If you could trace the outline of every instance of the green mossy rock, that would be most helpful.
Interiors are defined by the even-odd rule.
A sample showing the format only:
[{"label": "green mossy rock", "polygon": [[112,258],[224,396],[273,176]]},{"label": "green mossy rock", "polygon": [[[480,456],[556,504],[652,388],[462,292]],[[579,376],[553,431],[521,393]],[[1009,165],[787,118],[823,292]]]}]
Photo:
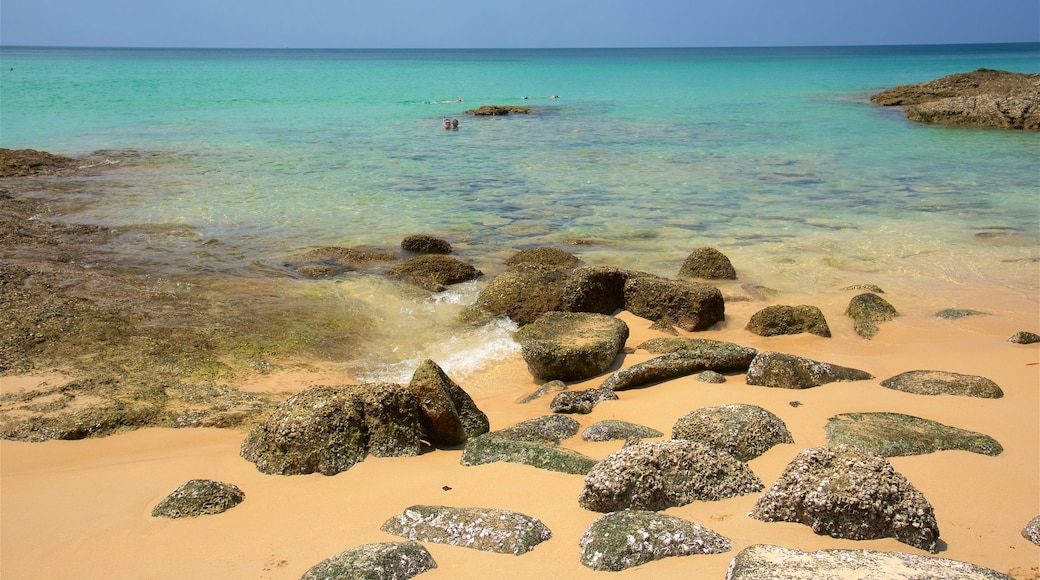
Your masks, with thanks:
[{"label": "green mossy rock", "polygon": [[832,445],[844,444],[852,445],[873,453],[888,457],[926,454],[946,450],[962,450],[992,456],[1000,455],[1004,451],[999,442],[988,435],[945,425],[937,422],[913,416],[896,413],[877,412],[873,413],[846,413],[830,418],[825,428],[828,443]]},{"label": "green mossy rock", "polygon": [[438,566],[424,546],[415,541],[365,544],[346,551],[325,560],[311,568],[302,576],[300,580],[406,580]]},{"label": "green mossy rock", "polygon": [[709,529],[687,520],[650,511],[626,510],[608,514],[599,518],[586,529],[579,543],[582,564],[595,570],[608,571],[620,571],[667,557],[725,553],[731,549],[731,543],[729,539]]},{"label": "green mossy rock", "polygon": [[989,379],[981,376],[963,374],[946,371],[922,370],[914,370],[900,374],[880,382],[881,386],[892,389],[915,394],[930,395],[937,395],[944,394],[984,398],[1003,398],[1003,391],[996,383]]}]

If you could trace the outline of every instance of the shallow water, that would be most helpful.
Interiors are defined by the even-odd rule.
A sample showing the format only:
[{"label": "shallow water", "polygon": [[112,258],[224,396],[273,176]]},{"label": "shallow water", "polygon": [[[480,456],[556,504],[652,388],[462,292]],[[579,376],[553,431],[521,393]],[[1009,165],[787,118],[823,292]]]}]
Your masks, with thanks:
[{"label": "shallow water", "polygon": [[[899,111],[871,106],[868,96],[882,88],[985,67],[1027,72],[1040,71],[1040,45],[783,49],[497,50],[449,51],[272,51],[0,48],[0,146],[81,155],[100,151],[117,165],[100,177],[72,182],[70,194],[89,202],[73,219],[116,226],[151,224],[150,235],[125,235],[116,246],[168,280],[188,282],[201,275],[223,277],[229,287],[254,278],[272,279],[279,295],[321,295],[322,309],[332,303],[358,310],[373,332],[359,370],[381,378],[404,377],[415,358],[467,359],[447,365],[462,374],[511,350],[508,324],[473,331],[453,324],[454,315],[480,291],[476,283],[432,299],[373,277],[355,276],[332,282],[292,280],[283,265],[292,256],[319,245],[396,247],[407,234],[425,232],[448,238],[461,257],[493,276],[513,250],[540,245],[561,245],[591,264],[609,264],[674,276],[686,255],[698,246],[715,246],[732,258],[742,282],[809,294],[855,283],[907,280],[920,283],[997,284],[1036,299],[1040,228],[1040,134],[940,128],[910,124]],[[537,115],[477,119],[462,112],[483,104],[529,105]],[[441,129],[444,115],[461,119],[458,132]]]}]

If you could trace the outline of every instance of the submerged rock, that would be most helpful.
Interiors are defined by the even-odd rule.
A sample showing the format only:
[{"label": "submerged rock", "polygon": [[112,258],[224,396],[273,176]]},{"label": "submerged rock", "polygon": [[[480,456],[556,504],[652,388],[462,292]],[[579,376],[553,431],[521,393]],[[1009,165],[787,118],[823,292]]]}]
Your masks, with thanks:
[{"label": "submerged rock", "polygon": [[792,306],[784,305],[775,305],[763,309],[753,314],[745,329],[757,335],[764,337],[808,333],[823,337],[831,337],[831,333],[823,314],[818,307],[807,305]]},{"label": "submerged rock", "polygon": [[430,254],[451,254],[453,251],[451,244],[445,240],[432,236],[423,234],[407,235],[401,242],[401,246],[403,250],[419,253]]},{"label": "submerged rock", "polygon": [[584,430],[581,436],[584,441],[634,440],[662,437],[663,433],[655,429],[621,420],[607,419],[595,423]]},{"label": "submerged rock", "polygon": [[945,394],[983,398],[1003,398],[1003,391],[997,384],[988,378],[945,371],[922,370],[906,371],[879,383],[884,387],[909,393],[927,395],[936,395]]},{"label": "submerged rock", "polygon": [[962,450],[992,456],[999,455],[1004,450],[998,441],[987,435],[946,425],[933,421],[904,414],[879,412],[875,413],[845,413],[830,418],[826,426],[827,442],[832,445],[844,444],[856,446],[867,451],[888,457],[925,454],[946,450]]},{"label": "submerged rock", "polygon": [[883,457],[851,446],[839,445],[804,450],[790,463],[772,487],[757,500],[749,516],[767,522],[784,521],[809,525],[816,534],[856,540],[892,537],[911,546],[932,552],[936,552],[939,532],[933,508],[923,495]]},{"label": "submerged rock", "polygon": [[855,332],[864,338],[871,339],[876,335],[879,330],[878,324],[894,319],[898,314],[895,308],[884,299],[873,293],[865,293],[856,296],[851,299],[845,313],[853,319]]},{"label": "submerged rock", "polygon": [[522,355],[534,377],[543,379],[572,380],[581,380],[601,374],[609,368],[623,348],[629,334],[628,326],[620,319],[600,314],[584,313],[551,312],[543,315],[516,333],[516,340],[520,343]]},{"label": "submerged rock", "polygon": [[793,439],[784,422],[777,416],[758,406],[743,404],[732,404],[712,407],[706,407],[689,412],[678,419],[672,430],[672,438],[700,442],[720,451],[724,451],[745,462],[754,459],[780,443],[794,443]]},{"label": "submerged rock", "polygon": [[412,258],[401,264],[395,265],[387,271],[387,275],[392,278],[403,280],[432,292],[443,292],[448,286],[476,279],[483,275],[481,271],[469,264],[451,256],[436,254],[427,254]]},{"label": "submerged rock", "polygon": [[799,389],[810,388],[837,381],[852,381],[873,379],[872,375],[861,370],[849,368],[782,353],[770,352],[759,352],[749,366],[746,378],[747,384],[780,388]]},{"label": "submerged rock", "polygon": [[487,508],[463,508],[439,506],[415,505],[404,510],[400,515],[392,517],[381,526],[381,531],[416,541],[444,544],[503,554],[521,555],[531,550],[538,544],[551,538],[552,533],[540,520],[517,512]]},{"label": "submerged rock", "polygon": [[694,331],[705,330],[725,319],[725,306],[723,297],[719,289],[709,285],[682,280],[670,280],[648,276],[630,278],[625,285],[625,308],[637,316],[656,322],[665,321],[685,331]]},{"label": "submerged rock", "polygon": [[425,547],[415,541],[365,544],[343,552],[321,562],[310,569],[302,576],[300,580],[405,580],[437,567],[436,563]]},{"label": "submerged rock", "polygon": [[194,479],[183,484],[153,508],[151,515],[155,517],[180,518],[221,513],[236,506],[244,500],[245,494],[235,485],[210,480]]},{"label": "submerged rock", "polygon": [[533,114],[534,112],[531,108],[522,106],[506,105],[487,105],[469,110],[463,112],[469,114],[476,116],[502,116],[512,114]]},{"label": "submerged rock", "polygon": [[685,260],[678,273],[679,278],[722,279],[737,280],[736,272],[728,257],[717,249],[710,247],[702,247],[693,251]]},{"label": "submerged rock", "polygon": [[594,407],[600,402],[610,400],[618,400],[618,396],[610,389],[597,388],[578,391],[568,391],[560,393],[554,397],[550,404],[550,410],[555,413],[563,413],[586,414],[591,413]]},{"label": "submerged rock", "polygon": [[731,549],[731,543],[729,539],[709,529],[687,520],[650,511],[626,510],[608,514],[599,518],[587,528],[579,542],[582,564],[595,570],[608,571],[620,571],[667,557],[725,553]]}]

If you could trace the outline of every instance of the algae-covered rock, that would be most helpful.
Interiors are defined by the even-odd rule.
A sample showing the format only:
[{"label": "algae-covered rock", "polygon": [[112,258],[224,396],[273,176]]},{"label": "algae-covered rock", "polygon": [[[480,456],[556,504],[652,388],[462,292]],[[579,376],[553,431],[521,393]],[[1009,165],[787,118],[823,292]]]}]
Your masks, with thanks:
[{"label": "algae-covered rock", "polygon": [[972,309],[954,309],[944,309],[939,311],[934,315],[937,317],[949,320],[953,320],[967,317],[980,316],[986,315],[986,313]]},{"label": "algae-covered rock", "polygon": [[687,357],[704,359],[709,362],[710,368],[718,372],[742,372],[746,371],[751,361],[757,353],[756,349],[728,342],[707,339],[683,337],[653,338],[640,344],[636,348],[646,350],[653,354],[666,354],[683,351]]},{"label": "algae-covered rock", "polygon": [[818,307],[807,305],[792,306],[784,305],[773,305],[765,308],[753,314],[745,329],[760,336],[775,336],[808,333],[823,337],[831,337],[831,332],[823,314]]},{"label": "algae-covered rock", "polygon": [[621,420],[609,419],[594,423],[584,430],[581,436],[584,441],[638,440],[661,437],[663,433],[655,429]]},{"label": "algae-covered rock", "polygon": [[511,438],[498,432],[491,432],[469,440],[464,450],[460,463],[465,466],[473,466],[499,462],[519,463],[546,470],[572,474],[586,474],[596,464],[595,460],[578,452],[541,441],[534,441]]},{"label": "algae-covered rock", "polygon": [[470,395],[460,386],[448,377],[434,361],[427,359],[422,362],[413,374],[409,387],[415,394],[418,401],[420,424],[432,443],[452,445],[461,444],[468,438],[488,432],[490,427],[488,417],[478,408]]},{"label": "algae-covered rock", "polygon": [[879,323],[889,321],[899,315],[896,310],[889,302],[873,293],[864,293],[856,296],[851,299],[845,313],[853,319],[854,329],[860,336],[869,339],[873,338],[879,330]]},{"label": "algae-covered rock", "polygon": [[832,445],[844,444],[856,446],[867,451],[888,457],[925,454],[946,450],[962,450],[992,456],[999,455],[1004,450],[998,441],[987,435],[945,425],[937,422],[913,416],[896,413],[877,412],[873,413],[845,413],[830,418],[826,426],[827,442]]},{"label": "algae-covered rock", "polygon": [[749,516],[767,522],[783,521],[799,523],[810,526],[816,534],[856,540],[892,537],[911,546],[932,552],[936,552],[939,532],[933,508],[923,495],[883,457],[852,446],[841,445],[833,447],[827,446],[804,450],[790,463],[772,487],[757,500]]},{"label": "algae-covered rock", "polygon": [[527,266],[533,266],[557,270],[570,270],[580,265],[581,261],[574,255],[559,248],[542,246],[524,249],[513,255],[505,261],[506,267]]},{"label": "algae-covered rock", "polygon": [[597,388],[577,391],[567,391],[557,394],[550,404],[550,410],[555,413],[589,414],[593,409],[599,402],[610,400],[618,400],[618,396],[610,389]]},{"label": "algae-covered rock", "polygon": [[547,312],[563,310],[564,289],[569,275],[564,271],[551,268],[526,265],[519,265],[510,268],[490,281],[480,293],[475,303],[466,310],[465,318],[472,320],[481,320],[502,316],[506,316],[519,325],[528,325]]},{"label": "algae-covered rock", "polygon": [[689,412],[678,419],[672,430],[672,438],[701,442],[713,448],[730,454],[742,461],[748,461],[759,456],[777,444],[794,442],[792,436],[781,419],[772,413],[758,406],[743,404],[731,404],[712,407],[706,407]]},{"label": "algae-covered rock", "polygon": [[626,281],[624,292],[626,309],[637,316],[656,322],[665,321],[685,331],[694,331],[705,330],[725,319],[725,306],[723,297],[718,288],[709,285],[683,280],[670,280],[648,276],[631,278]]},{"label": "algae-covered rock", "polygon": [[616,371],[602,383],[601,387],[617,391],[635,388],[657,382],[670,380],[707,370],[719,372],[739,372],[747,370],[750,363],[757,354],[756,350],[725,342],[697,339],[653,339],[639,347],[646,347],[653,352],[660,350],[668,353],[661,356]]},{"label": "algae-covered rock", "polygon": [[592,267],[577,267],[571,273],[564,288],[562,310],[574,312],[588,312],[611,315],[625,307],[624,287],[629,278],[641,276],[649,276],[650,274],[604,266],[594,266]]},{"label": "algae-covered rock", "polygon": [[730,455],[697,442],[676,440],[637,443],[626,447],[608,456],[594,466],[586,476],[584,488],[579,497],[579,506],[592,511],[609,512],[627,509],[660,510],[688,504],[694,501],[715,501],[758,491],[763,487],[758,477],[742,462]]},{"label": "algae-covered rock", "polygon": [[403,250],[419,253],[428,254],[451,254],[453,251],[451,244],[445,240],[434,236],[423,234],[415,234],[406,236],[402,241],[401,246]]},{"label": "algae-covered rock", "polygon": [[711,247],[702,247],[693,251],[685,260],[678,273],[679,278],[722,279],[736,280],[737,274],[728,257],[720,251]]},{"label": "algae-covered rock", "polygon": [[468,110],[463,113],[477,116],[502,116],[512,114],[521,114],[526,115],[533,114],[534,110],[529,107],[510,105],[485,105],[474,109]]},{"label": "algae-covered rock", "polygon": [[800,389],[810,388],[838,381],[852,381],[873,379],[872,375],[860,370],[817,361],[802,357],[782,353],[762,351],[758,353],[749,366],[746,378],[746,384],[779,388]]},{"label": "algae-covered rock", "polygon": [[650,511],[626,510],[608,514],[597,519],[587,528],[579,542],[582,564],[595,570],[610,571],[623,570],[668,557],[723,553],[731,550],[731,543],[729,539],[709,529],[687,520]]},{"label": "algae-covered rock", "polygon": [[543,379],[580,380],[601,374],[613,364],[629,335],[629,328],[622,320],[609,316],[591,313],[550,312],[543,315],[533,322],[517,331],[515,337],[521,346],[521,353],[533,376]]},{"label": "algae-covered rock", "polygon": [[944,394],[984,398],[1003,398],[1003,391],[995,382],[982,376],[961,374],[947,371],[923,370],[906,371],[879,383],[884,387],[909,393],[927,395],[937,395]]},{"label": "algae-covered rock", "polygon": [[202,479],[193,479],[180,486],[153,508],[151,515],[155,517],[180,518],[221,513],[236,506],[244,500],[245,495],[238,487],[232,484]]},{"label": "algae-covered rock", "polygon": [[414,541],[407,542],[387,542],[361,545],[329,558],[312,567],[302,576],[300,580],[405,580],[416,576],[438,566],[425,547]]},{"label": "algae-covered rock", "polygon": [[403,263],[394,266],[387,271],[387,275],[392,278],[403,280],[432,292],[443,292],[448,286],[472,280],[482,276],[482,272],[466,262],[450,256],[435,254],[426,254],[409,259]]},{"label": "algae-covered rock", "polygon": [[554,444],[558,444],[563,440],[574,436],[580,431],[580,423],[573,418],[561,415],[545,415],[520,422],[514,425],[495,432],[500,435],[517,440],[545,442]]},{"label": "algae-covered rock", "polygon": [[540,543],[551,538],[552,533],[539,519],[515,512],[488,508],[466,508],[420,505],[413,505],[385,522],[381,527],[381,531],[415,541],[438,543],[504,554],[520,555],[530,551]]}]

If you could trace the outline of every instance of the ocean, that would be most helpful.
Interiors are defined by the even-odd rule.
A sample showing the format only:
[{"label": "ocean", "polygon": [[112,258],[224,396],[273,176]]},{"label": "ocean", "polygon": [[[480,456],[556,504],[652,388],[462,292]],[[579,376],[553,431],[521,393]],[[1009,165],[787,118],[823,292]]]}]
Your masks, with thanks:
[{"label": "ocean", "polygon": [[[560,246],[590,264],[639,269],[671,278],[692,249],[713,245],[731,258],[742,283],[801,294],[823,293],[852,284],[995,284],[1038,299],[1037,258],[1040,253],[1040,134],[922,126],[907,121],[899,110],[872,106],[869,95],[889,87],[982,68],[1040,72],[1040,44],[990,45],[806,48],[486,50],[247,50],[0,47],[0,147],[37,149],[70,156],[99,155],[112,167],[100,176],[74,181],[74,193],[85,201],[69,220],[135,230],[110,248],[148,264],[156,283],[188,292],[203,278],[244,293],[264,293],[264,308],[304,308],[312,317],[347,310],[367,345],[341,362],[362,379],[406,380],[418,360],[432,358],[458,377],[516,352],[509,320],[474,329],[454,320],[514,251],[535,246]],[[485,278],[431,296],[377,276],[351,273],[334,280],[300,280],[284,265],[296,255],[319,246],[398,248],[404,235],[430,233],[452,242],[457,256],[485,271]],[[537,114],[479,118],[464,113],[481,105],[529,105]],[[459,118],[459,131],[444,131],[443,118]]]}]

